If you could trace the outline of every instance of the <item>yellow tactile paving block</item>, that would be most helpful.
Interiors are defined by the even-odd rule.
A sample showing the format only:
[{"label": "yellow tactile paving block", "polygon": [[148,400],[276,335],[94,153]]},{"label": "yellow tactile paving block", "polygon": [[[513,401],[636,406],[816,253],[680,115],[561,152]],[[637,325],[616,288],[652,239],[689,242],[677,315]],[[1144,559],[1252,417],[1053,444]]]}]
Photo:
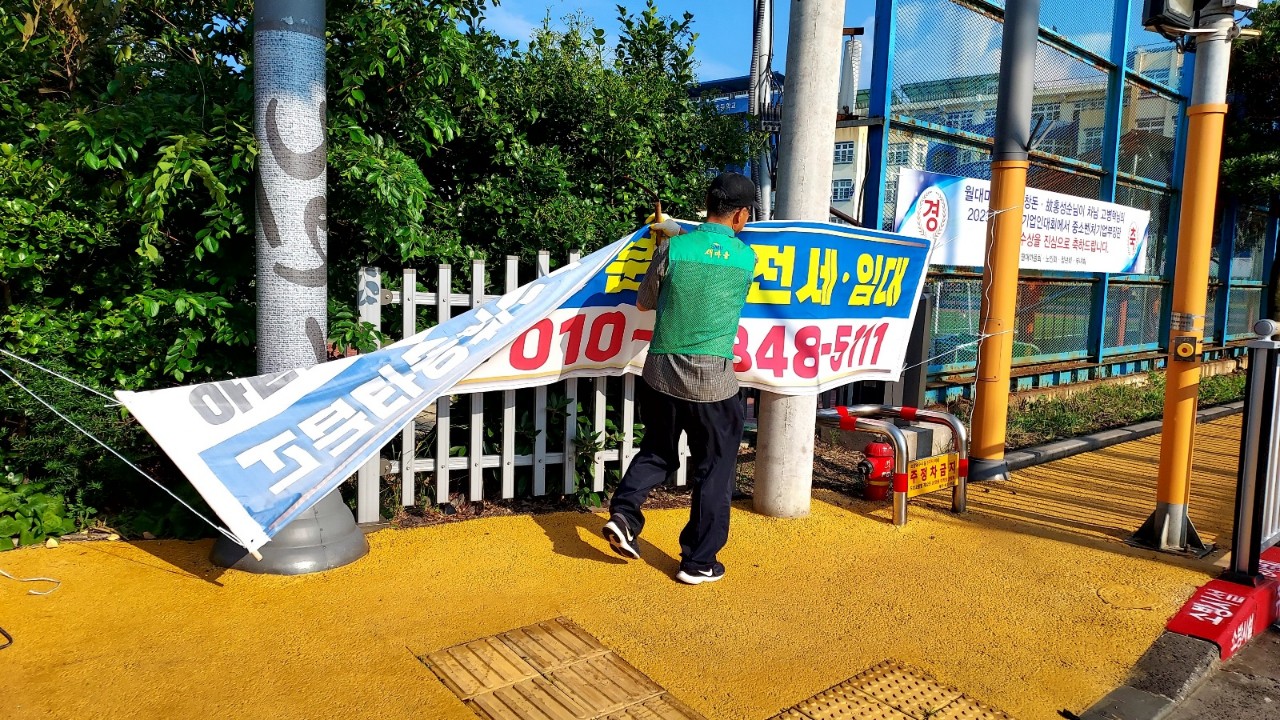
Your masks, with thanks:
[{"label": "yellow tactile paving block", "polygon": [[510,631],[499,636],[503,642],[539,672],[545,673],[591,656],[600,655],[610,652],[594,638],[565,618],[557,619]]},{"label": "yellow tactile paving block", "polygon": [[856,690],[851,683],[846,682],[825,691],[798,704],[793,710],[795,715],[781,715],[777,718],[792,718],[810,720],[915,720],[910,716],[905,714]]},{"label": "yellow tactile paving block", "polygon": [[489,720],[596,720],[608,717],[627,718],[659,718],[663,720],[702,720],[702,716],[665,694],[662,688],[568,619],[558,618],[434,652],[422,658],[444,685],[480,717]]},{"label": "yellow tactile paving block", "polygon": [[1009,716],[936,681],[925,672],[890,659],[777,715],[771,720],[937,720],[944,718],[951,720],[1013,720]]},{"label": "yellow tactile paving block", "polygon": [[488,720],[511,720],[515,718],[527,718],[533,720],[577,720],[593,717],[588,708],[577,699],[540,675],[529,680],[469,699],[466,704],[476,716]]},{"label": "yellow tactile paving block", "polygon": [[852,678],[847,684],[853,689],[912,717],[929,716],[955,701],[961,695],[960,691],[940,685],[923,672],[893,661],[887,661]]},{"label": "yellow tactile paving block", "polygon": [[928,720],[1015,720],[1012,716],[966,696],[962,696],[956,700],[930,716]]},{"label": "yellow tactile paving block", "polygon": [[[0,625],[15,636],[15,646],[0,652],[0,684],[5,720],[35,718],[356,718],[427,717],[437,720],[474,720],[474,713],[418,659],[433,652],[565,616],[696,712],[713,720],[762,720],[891,657],[909,664],[1023,720],[1060,720],[1059,708],[1079,712],[1117,685],[1191,591],[1217,573],[1213,568],[1127,547],[1118,541],[1154,508],[1153,463],[1158,441],[1055,467],[1057,490],[1029,506],[999,505],[974,485],[969,496],[976,511],[961,517],[913,500],[908,526],[898,529],[886,521],[886,508],[819,490],[809,518],[782,521],[754,514],[748,502],[735,505],[723,582],[690,588],[673,582],[686,510],[651,511],[641,544],[644,561],[617,559],[599,533],[602,517],[584,513],[500,517],[370,535],[371,554],[353,565],[316,575],[271,578],[211,567],[209,542],[80,543],[0,553],[0,566],[14,575],[56,577],[63,583],[51,596],[27,596],[25,585],[0,579]],[[1202,531],[1223,540],[1230,521],[1233,425],[1226,420],[1200,427],[1190,513]],[[1073,497],[1094,503],[1086,528],[1071,524]],[[1110,457],[1119,458],[1146,471],[1119,472]],[[1089,497],[1123,498],[1119,511]],[[1016,480],[1007,500],[1027,501]],[[534,651],[518,658],[535,667]]]},{"label": "yellow tactile paving block", "polygon": [[539,671],[520,657],[506,644],[495,638],[487,638],[434,653],[427,658],[428,664],[446,686],[463,700],[540,675]]}]

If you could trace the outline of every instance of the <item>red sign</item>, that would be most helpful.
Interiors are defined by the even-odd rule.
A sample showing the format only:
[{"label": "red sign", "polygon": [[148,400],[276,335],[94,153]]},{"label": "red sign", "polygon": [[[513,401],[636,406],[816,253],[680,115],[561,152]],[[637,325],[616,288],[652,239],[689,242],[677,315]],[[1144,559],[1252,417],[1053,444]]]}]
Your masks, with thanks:
[{"label": "red sign", "polygon": [[1256,587],[1215,579],[1198,589],[1182,608],[1165,626],[1169,631],[1210,641],[1219,646],[1221,659],[1227,660],[1255,636],[1265,631],[1280,615],[1280,548],[1271,548],[1263,553],[1260,568],[1265,580]]}]

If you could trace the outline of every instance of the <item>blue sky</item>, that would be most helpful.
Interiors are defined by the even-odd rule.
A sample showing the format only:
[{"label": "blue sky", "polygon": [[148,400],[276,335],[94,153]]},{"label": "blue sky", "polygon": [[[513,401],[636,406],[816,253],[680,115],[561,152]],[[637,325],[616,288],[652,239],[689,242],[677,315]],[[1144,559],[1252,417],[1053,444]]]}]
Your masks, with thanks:
[{"label": "blue sky", "polygon": [[[745,75],[749,72],[752,38],[753,0],[659,0],[657,4],[661,14],[679,18],[686,10],[694,14],[693,30],[699,34],[696,46],[700,80],[708,80]],[[617,35],[616,6],[621,5],[638,14],[644,7],[644,0],[504,0],[500,6],[487,10],[485,26],[506,38],[524,40],[549,12],[553,25],[560,26],[562,18],[580,10],[609,33],[611,39]],[[775,69],[784,70],[789,6],[788,0],[775,0]],[[869,34],[874,13],[874,0],[846,0],[846,26],[866,26]],[[869,77],[869,55],[865,55],[863,77]]]},{"label": "blue sky", "polygon": [[[946,3],[936,4],[930,0],[904,0],[900,1],[898,82],[994,72],[998,64],[1000,37],[997,23],[970,24],[963,19],[971,16]],[[657,0],[662,14],[678,18],[686,10],[693,13],[700,80],[709,80],[746,75],[750,67],[753,0]],[[485,26],[508,39],[526,40],[548,15],[554,27],[562,27],[564,17],[580,12],[606,31],[612,41],[617,35],[616,5],[621,4],[637,14],[645,7],[645,0],[503,0],[502,4],[487,11]],[[1048,0],[1042,4],[1041,22],[1104,56],[1109,49],[1112,0],[1099,0],[1091,12],[1082,12],[1076,0]],[[860,87],[868,87],[875,0],[846,0],[845,26],[866,28]],[[785,72],[786,41],[790,4],[787,0],[775,0],[775,69]],[[1141,30],[1139,16],[1142,0],[1134,0],[1130,46],[1161,42],[1159,37]]]}]

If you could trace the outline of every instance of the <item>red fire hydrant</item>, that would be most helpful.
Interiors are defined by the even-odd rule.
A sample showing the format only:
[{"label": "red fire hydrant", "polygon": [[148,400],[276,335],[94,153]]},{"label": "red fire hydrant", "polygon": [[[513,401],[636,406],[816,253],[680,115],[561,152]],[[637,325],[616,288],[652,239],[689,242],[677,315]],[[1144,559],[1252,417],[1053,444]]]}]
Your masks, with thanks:
[{"label": "red fire hydrant", "polygon": [[866,458],[860,463],[859,468],[866,476],[867,480],[864,492],[864,498],[873,501],[885,500],[888,496],[891,483],[894,476],[894,450],[890,444],[876,441],[868,444],[864,451]]}]

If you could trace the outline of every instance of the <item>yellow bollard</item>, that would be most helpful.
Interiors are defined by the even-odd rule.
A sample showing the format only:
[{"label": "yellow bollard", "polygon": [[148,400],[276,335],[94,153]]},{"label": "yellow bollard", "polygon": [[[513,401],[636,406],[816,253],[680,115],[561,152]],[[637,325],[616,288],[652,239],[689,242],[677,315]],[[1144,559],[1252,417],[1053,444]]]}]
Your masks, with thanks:
[{"label": "yellow bollard", "polygon": [[992,162],[992,191],[982,295],[980,318],[977,372],[970,447],[970,478],[979,480],[1008,478],[1007,467],[1004,463],[1010,375],[1014,337],[1018,279],[1027,174],[1029,162],[1025,160],[1005,160]]},{"label": "yellow bollard", "polygon": [[1134,538],[1146,544],[1166,550],[1204,547],[1187,515],[1208,289],[1214,217],[1219,175],[1219,162],[1227,104],[1212,103],[1189,108],[1189,132],[1174,280],[1156,511]]}]

